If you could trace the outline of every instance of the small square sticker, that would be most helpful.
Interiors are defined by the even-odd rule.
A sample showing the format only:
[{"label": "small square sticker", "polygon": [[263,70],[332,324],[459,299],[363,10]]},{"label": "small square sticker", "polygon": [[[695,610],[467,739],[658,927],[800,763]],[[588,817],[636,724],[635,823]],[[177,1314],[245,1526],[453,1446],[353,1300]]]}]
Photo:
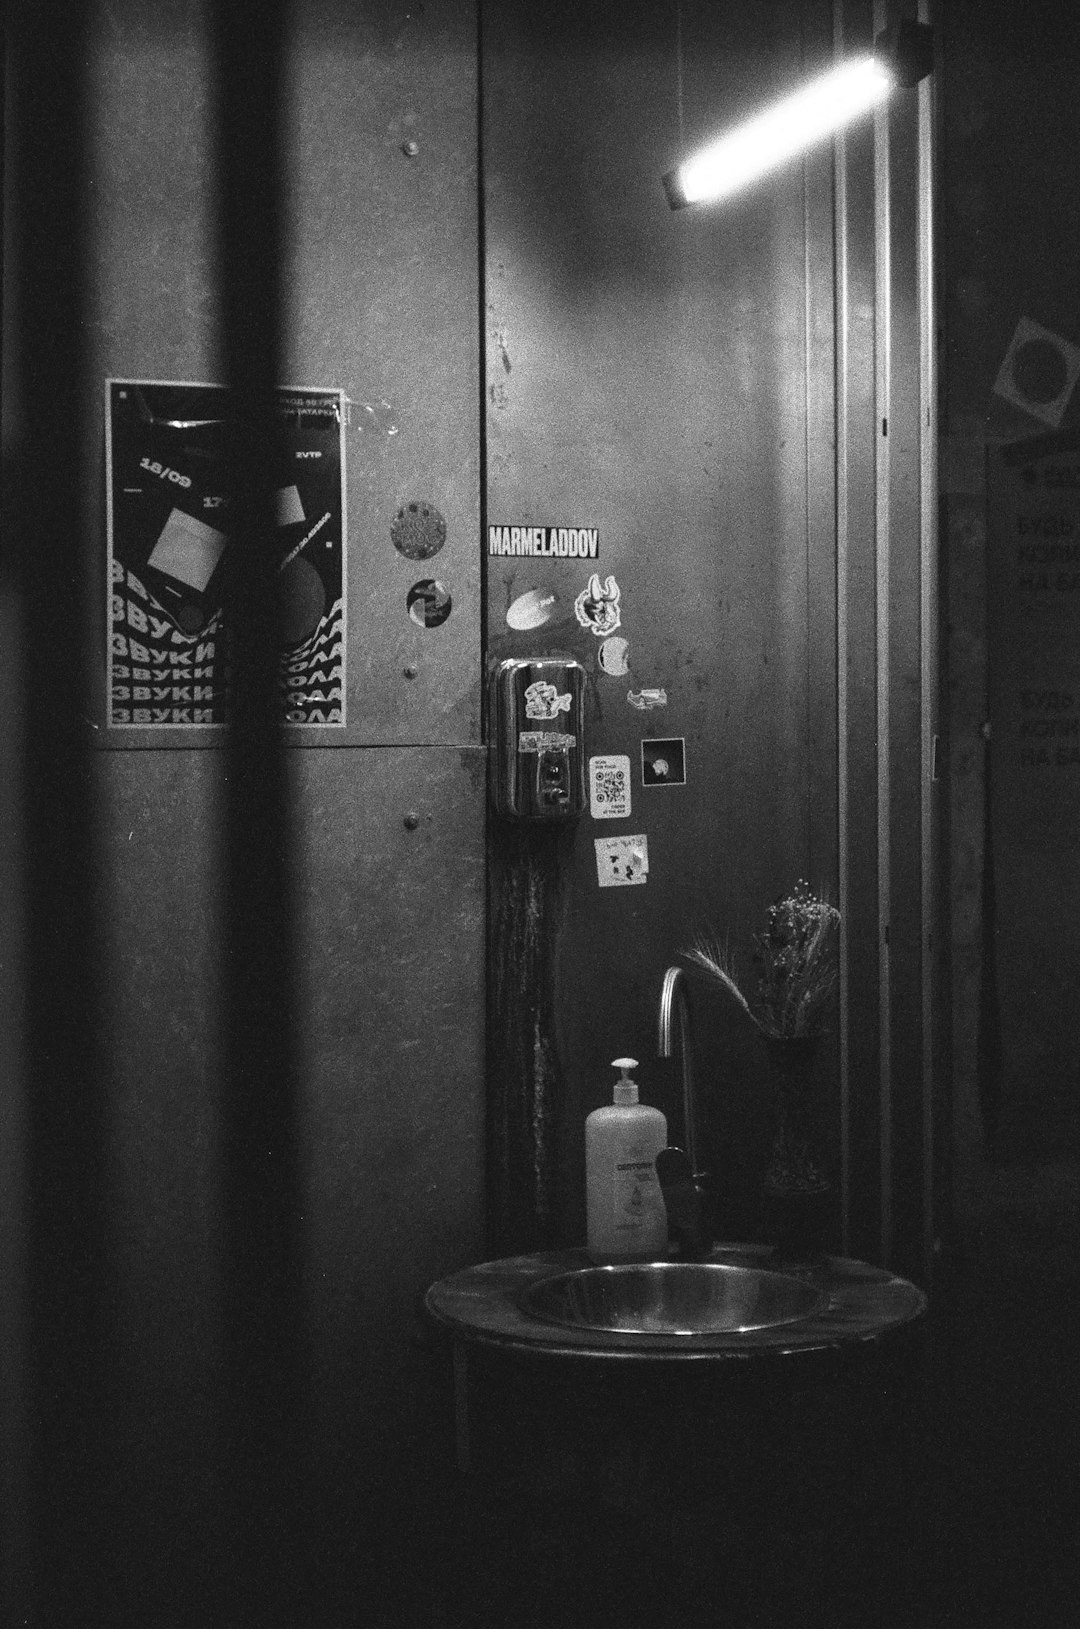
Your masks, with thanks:
[{"label": "small square sticker", "polygon": [[655,786],[685,785],[686,781],[685,738],[644,739],[641,744],[642,786]]},{"label": "small square sticker", "polygon": [[631,811],[630,758],[625,755],[593,756],[589,761],[590,787],[590,811],[594,819],[628,818]]},{"label": "small square sticker", "polygon": [[647,839],[644,835],[594,839],[599,887],[643,885],[646,881],[649,867]]}]

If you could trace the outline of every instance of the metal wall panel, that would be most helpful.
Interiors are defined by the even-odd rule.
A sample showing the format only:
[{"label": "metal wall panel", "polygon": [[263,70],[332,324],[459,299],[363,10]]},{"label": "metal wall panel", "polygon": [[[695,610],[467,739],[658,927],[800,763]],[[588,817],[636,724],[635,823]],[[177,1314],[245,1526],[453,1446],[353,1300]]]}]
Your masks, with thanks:
[{"label": "metal wall panel", "polygon": [[[423,1433],[439,1403],[419,1336],[418,1301],[428,1283],[477,1255],[481,1233],[483,924],[483,759],[476,749],[404,748],[292,754],[298,849],[294,864],[299,913],[296,1008],[300,1042],[305,1293],[312,1371],[310,1447],[326,1579],[334,1575],[333,1539],[344,1559],[363,1539],[374,1489],[390,1501],[397,1483],[424,1472]],[[99,901],[108,926],[109,1004],[103,1016],[109,1062],[111,1317],[115,1343],[116,1463],[125,1477],[123,1551],[131,1600],[143,1599],[145,1621],[165,1621],[167,1599],[192,1599],[209,1552],[215,1423],[212,1409],[221,1293],[220,900],[213,834],[221,818],[216,754],[97,755],[104,837]],[[160,1573],[160,1535],[168,1530],[206,1540],[185,1545],[175,1574]]]},{"label": "metal wall panel", "polygon": [[890,339],[890,387],[881,405],[888,422],[888,659],[889,843],[887,919],[889,956],[890,1091],[881,1108],[889,1137],[883,1181],[888,1201],[883,1210],[883,1257],[903,1269],[922,1274],[924,1267],[925,1148],[923,980],[929,922],[924,922],[924,669],[924,548],[922,494],[925,396],[921,384],[925,361],[921,332],[931,313],[922,310],[921,167],[918,93],[908,93],[890,105],[887,202],[890,248],[886,307]]},{"label": "metal wall panel", "polygon": [[[310,1351],[314,1353],[312,1517],[327,1580],[344,1574],[370,1539],[362,1518],[425,1475],[439,1375],[415,1317],[426,1283],[481,1253],[485,777],[480,743],[480,647],[476,15],[468,0],[368,8],[306,0],[293,8],[288,213],[295,227],[291,253],[287,383],[339,386],[348,395],[349,726],[310,734],[288,758],[296,839],[298,998]],[[228,1549],[227,1528],[214,1533],[215,1367],[221,1359],[222,786],[226,755],[205,731],[106,735],[100,697],[82,727],[93,750],[100,856],[94,901],[102,934],[103,1170],[94,1172],[108,1198],[107,1304],[108,1386],[116,1408],[111,1485],[102,1487],[103,1577],[113,1565],[131,1622],[196,1621],[212,1543]],[[88,74],[93,176],[86,187],[93,231],[90,386],[56,399],[73,438],[85,429],[94,479],[84,490],[95,543],[104,544],[102,386],[105,376],[214,381],[220,307],[213,280],[210,67],[200,7],[119,0],[96,8]],[[390,538],[395,513],[413,498],[436,505],[446,519],[446,545],[434,559],[406,559]],[[444,578],[454,601],[443,626],[422,629],[407,616],[406,590],[427,575]],[[100,652],[106,612],[103,546],[90,551],[93,633]],[[25,672],[42,660],[42,625],[23,628]],[[15,711],[23,672],[6,671]],[[3,1249],[18,1266],[19,1233]],[[14,833],[25,854],[34,834]]]},{"label": "metal wall panel", "polygon": [[[294,238],[289,373],[342,385],[352,403],[347,449],[351,557],[349,741],[476,744],[480,733],[479,387],[477,228],[476,31],[475,6],[456,0],[366,8],[318,0],[311,24],[297,32],[292,93]],[[392,545],[390,528],[400,508],[414,501],[434,506],[446,522],[446,544],[429,559],[407,559]],[[430,577],[443,582],[453,601],[450,618],[439,627],[419,628],[406,613],[406,595],[415,582]]]},{"label": "metal wall panel", "polygon": [[[801,875],[838,898],[845,918],[837,1093],[824,1104],[823,1131],[841,1177],[843,1242],[925,1274],[929,1256],[935,990],[929,939],[934,900],[931,734],[936,701],[932,263],[928,214],[932,133],[925,86],[849,132],[832,154],[815,154],[717,208],[669,213],[656,181],[684,150],[838,55],[866,53],[897,8],[867,3],[824,6],[791,2],[733,13],[703,6],[562,8],[487,7],[484,22],[488,525],[598,527],[598,560],[488,559],[489,655],[569,653],[592,673],[587,752],[630,757],[634,813],[618,824],[584,819],[571,841],[500,833],[492,854],[493,956],[521,953],[521,985],[499,984],[489,1040],[501,1039],[506,1076],[492,1075],[494,1208],[512,1241],[527,1231],[520,1194],[532,1184],[537,1238],[581,1236],[581,1116],[607,1096],[607,1060],[628,1051],[650,1061],[659,974],[702,925],[713,925],[744,958],[768,902]],[[698,1020],[722,1226],[752,1227],[769,1115],[760,1053],[741,1018],[699,994]],[[610,675],[573,605],[591,571],[616,580],[629,672]],[[632,891],[598,888],[592,840],[620,830],[648,837],[649,877]],[[639,745],[649,735],[686,739],[687,786],[658,789],[641,784]],[[679,1125],[670,1075],[646,1060],[642,1084]],[[642,687],[663,688],[667,706],[642,717],[627,702]],[[533,628],[516,626],[528,591],[549,615]]]},{"label": "metal wall panel", "polygon": [[[878,1007],[880,980],[877,873],[878,831],[877,684],[876,460],[878,429],[875,360],[876,314],[874,216],[874,130],[872,124],[850,128],[837,142],[836,179],[837,354],[837,563],[840,660],[838,664],[839,868],[838,898],[845,926],[841,979],[841,1107],[844,1156],[843,1229],[845,1242],[876,1240],[880,1207],[880,1125],[876,1095],[865,1087],[879,1071]],[[869,49],[873,35],[871,8],[867,5],[835,7],[835,42],[838,53]]]},{"label": "metal wall panel", "polygon": [[[866,128],[849,131],[837,145],[838,405],[838,557],[840,620],[840,900],[846,926],[842,981],[842,1113],[845,1151],[844,1236],[848,1249],[926,1278],[931,1266],[933,1123],[944,1082],[935,1070],[941,980],[930,949],[938,898],[934,838],[937,810],[931,782],[937,695],[935,318],[930,207],[933,132],[926,83],[919,90],[898,92]],[[837,0],[834,10],[836,46],[845,53],[863,51],[902,8]]]},{"label": "metal wall panel", "polygon": [[[375,15],[331,0],[307,0],[295,9],[287,88],[286,384],[342,388],[350,402],[345,451],[348,565],[346,729],[295,731],[294,745],[479,741],[480,578],[475,546],[479,520],[476,57],[474,7],[457,0],[436,0],[423,11],[393,3]],[[184,5],[169,5],[151,20],[144,7],[120,5],[101,24],[91,65],[95,160],[91,205],[97,241],[94,332],[100,376],[213,382],[221,376],[213,335],[219,307],[213,277],[208,53],[196,12]],[[390,532],[398,511],[412,501],[434,506],[445,521],[445,546],[429,559],[408,559],[395,548]],[[444,583],[452,599],[452,614],[440,627],[421,628],[409,616],[405,598],[415,582],[431,577]],[[109,731],[107,744],[118,747],[214,745],[221,733],[195,727],[184,731]],[[100,399],[87,403],[94,434],[102,438]],[[94,638],[103,639],[105,586]]]},{"label": "metal wall panel", "polygon": [[[796,81],[831,49],[831,16],[825,7],[681,8],[681,42],[676,6],[545,7],[499,4],[484,9],[488,525],[596,526],[598,560],[488,559],[489,657],[563,651],[584,662],[590,677],[587,753],[629,756],[634,810],[620,822],[584,819],[556,861],[539,839],[504,836],[493,857],[493,955],[516,942],[505,871],[559,866],[560,882],[529,897],[547,915],[536,942],[546,948],[492,1029],[546,1036],[540,1071],[518,1052],[518,1084],[492,1081],[493,1095],[520,1089],[517,1123],[558,1116],[545,1145],[560,1169],[546,1231],[581,1237],[581,1118],[609,1095],[609,1059],[628,1052],[642,1059],[641,1085],[679,1123],[671,1080],[655,1064],[655,1013],[663,968],[710,923],[739,952],[744,973],[768,904],[801,877],[834,892],[836,856],[834,469],[832,451],[832,220],[829,158],[793,166],[720,209],[670,213],[659,178],[687,146]],[[700,997],[698,1030],[710,1100],[711,1151],[726,1226],[751,1226],[769,1121],[761,1055],[746,1027],[718,1002]],[[578,624],[573,603],[593,572],[616,578],[629,670],[612,676],[599,665],[600,640]],[[645,887],[599,889],[593,840],[616,833],[646,834],[650,869]],[[642,786],[641,741],[655,736],[686,739],[686,786]],[[507,611],[527,591],[558,598],[552,620],[529,632],[508,626]],[[627,698],[647,687],[665,691],[667,706],[642,714]],[[824,1120],[836,1153],[837,1105],[830,1101]],[[526,1151],[507,1193],[530,1177]],[[554,1042],[541,1016],[553,1004]]]}]

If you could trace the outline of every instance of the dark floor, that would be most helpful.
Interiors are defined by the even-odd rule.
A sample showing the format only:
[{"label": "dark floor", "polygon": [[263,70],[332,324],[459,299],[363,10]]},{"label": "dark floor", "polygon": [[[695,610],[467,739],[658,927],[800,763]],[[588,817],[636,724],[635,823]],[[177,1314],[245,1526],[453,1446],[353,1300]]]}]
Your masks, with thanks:
[{"label": "dark floor", "polygon": [[[456,1489],[442,1515],[448,1526],[440,1538],[433,1527],[402,1551],[409,1565],[368,1604],[365,1621],[382,1626],[425,1624],[440,1629],[549,1629],[553,1626],[633,1625],[650,1629],[700,1622],[740,1629],[782,1624],[807,1629],[870,1623],[893,1629],[930,1629],[936,1625],[1055,1627],[1070,1620],[1069,1602],[1080,1579],[1076,1516],[1079,1477],[1045,1439],[1010,1440],[991,1426],[982,1445],[972,1446],[947,1422],[939,1421],[921,1473],[870,1508],[837,1514],[831,1494],[814,1510],[752,1512],[740,1523],[725,1495],[678,1509],[621,1509],[615,1504],[523,1500],[495,1490]],[[415,1567],[426,1539],[427,1567]]]},{"label": "dark floor", "polygon": [[[361,1453],[355,1420],[335,1419],[333,1441],[321,1436],[317,1471],[292,1496],[281,1486],[249,1520],[214,1495],[200,1457],[141,1414],[142,1480],[123,1478],[67,1570],[73,1608],[39,1620],[54,1629],[345,1629],[775,1629],[1058,1629],[1078,1618],[1080,1568],[1080,1253],[1073,1226],[1021,1212],[1000,1215],[971,1237],[936,1287],[933,1312],[922,1331],[841,1372],[808,1368],[744,1382],[690,1364],[644,1386],[609,1374],[566,1377],[565,1366],[470,1360],[471,1471],[455,1466],[450,1353],[435,1340],[393,1384],[412,1424],[387,1423],[396,1452]],[[391,1463],[401,1474],[361,1503],[365,1477]],[[359,1392],[356,1418],[372,1414],[370,1398]],[[146,1468],[161,1463],[160,1488]]]},{"label": "dark floor", "polygon": [[1054,1628],[1073,1620],[1080,1583],[1080,1463],[1077,1265],[1056,1242],[1013,1234],[974,1241],[972,1259],[955,1261],[944,1313],[934,1312],[928,1344],[875,1373],[798,1387],[784,1403],[747,1397],[725,1412],[672,1396],[663,1422],[653,1405],[615,1394],[587,1399],[566,1432],[567,1401],[526,1373],[474,1378],[474,1470],[464,1478],[450,1465],[426,1478],[385,1549],[389,1564],[358,1617],[374,1629],[591,1629],[602,1624],[651,1629],[710,1623],[729,1629],[827,1629],[856,1624],[892,1629]]}]

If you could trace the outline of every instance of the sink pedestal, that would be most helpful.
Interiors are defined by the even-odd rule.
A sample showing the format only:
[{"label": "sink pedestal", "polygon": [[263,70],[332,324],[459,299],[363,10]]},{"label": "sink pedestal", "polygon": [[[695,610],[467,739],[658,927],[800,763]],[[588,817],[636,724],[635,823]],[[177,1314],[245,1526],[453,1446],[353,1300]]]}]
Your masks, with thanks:
[{"label": "sink pedestal", "polygon": [[[724,1400],[740,1389],[762,1389],[772,1401],[791,1388],[846,1376],[901,1346],[903,1361],[911,1361],[905,1338],[918,1329],[926,1310],[926,1297],[912,1284],[870,1264],[827,1256],[800,1263],[762,1246],[728,1245],[714,1248],[707,1264],[737,1270],[735,1276],[779,1269],[805,1286],[811,1309],[791,1322],[676,1334],[652,1328],[595,1329],[542,1317],[544,1288],[555,1280],[597,1272],[583,1251],[548,1252],[478,1264],[433,1285],[425,1299],[426,1311],[453,1341],[458,1464],[463,1471],[471,1466],[469,1365],[475,1356],[499,1354],[556,1390],[601,1377],[608,1392],[616,1385],[637,1386],[644,1415],[650,1415],[650,1399],[701,1386],[704,1395]],[[522,1305],[530,1297],[540,1301],[531,1316]]]},{"label": "sink pedestal", "polygon": [[[917,1477],[906,1470],[918,1448],[918,1370],[902,1343],[877,1350],[858,1371],[777,1380],[695,1364],[654,1368],[550,1364],[509,1351],[467,1347],[459,1373],[470,1442],[469,1473],[459,1478],[461,1510],[471,1532],[493,1588],[513,1588],[523,1599],[491,1622],[661,1625],[692,1622],[691,1606],[711,1609],[701,1621],[804,1623],[798,1610],[832,1601],[874,1567],[875,1547],[894,1534]],[[641,1616],[623,1619],[610,1603],[622,1589]],[[590,1616],[582,1589],[602,1594],[607,1610]],[[840,1610],[816,1621],[847,1622]]]}]

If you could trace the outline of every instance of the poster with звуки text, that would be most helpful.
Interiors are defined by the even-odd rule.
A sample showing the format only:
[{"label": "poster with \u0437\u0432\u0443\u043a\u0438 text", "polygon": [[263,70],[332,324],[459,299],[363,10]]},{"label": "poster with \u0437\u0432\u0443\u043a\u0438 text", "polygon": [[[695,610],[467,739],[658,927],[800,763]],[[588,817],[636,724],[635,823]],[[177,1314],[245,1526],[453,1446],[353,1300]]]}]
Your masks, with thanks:
[{"label": "poster with \u0437\u0432\u0443\u043a\u0438 text", "polygon": [[[108,380],[106,411],[108,582],[108,726],[116,728],[225,726],[229,718],[228,626],[223,607],[230,573],[240,566],[230,540],[224,457],[229,393],[222,386]],[[275,487],[276,527],[265,543],[277,572],[279,590],[281,718],[289,726],[345,726],[344,396],[334,389],[283,388],[276,393],[281,429]]]}]

